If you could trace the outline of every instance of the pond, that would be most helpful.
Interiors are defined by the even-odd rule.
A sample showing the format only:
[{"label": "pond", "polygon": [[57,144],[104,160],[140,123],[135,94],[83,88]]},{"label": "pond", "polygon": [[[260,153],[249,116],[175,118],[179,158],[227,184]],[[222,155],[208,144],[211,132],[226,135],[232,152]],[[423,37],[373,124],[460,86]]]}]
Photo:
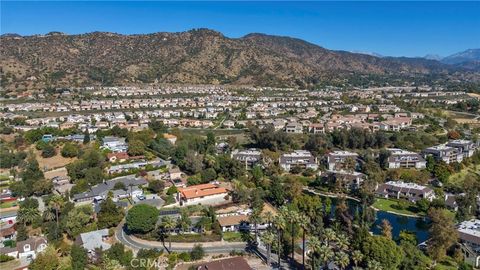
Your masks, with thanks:
[{"label": "pond", "polygon": [[[410,217],[398,215],[392,213],[381,211],[376,211],[376,218],[371,230],[374,234],[380,234],[382,230],[378,227],[382,222],[383,219],[388,220],[392,227],[392,234],[394,239],[399,237],[400,232],[404,230],[412,232],[417,236],[418,243],[422,243],[429,238],[429,222],[427,218],[422,218]],[[357,202],[353,200],[349,199],[347,204],[352,215],[356,212],[357,208],[361,209],[361,205]],[[335,206],[338,200],[334,198],[330,198],[332,203],[331,215],[333,216],[335,212]],[[326,197],[321,196],[323,200]]]}]

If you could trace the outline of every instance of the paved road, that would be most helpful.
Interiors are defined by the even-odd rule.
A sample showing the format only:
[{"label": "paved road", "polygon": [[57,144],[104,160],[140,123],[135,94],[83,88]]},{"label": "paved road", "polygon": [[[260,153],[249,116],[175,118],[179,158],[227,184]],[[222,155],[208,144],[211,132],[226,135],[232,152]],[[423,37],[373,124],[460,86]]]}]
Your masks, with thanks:
[{"label": "paved road", "polygon": [[[140,249],[155,249],[153,248],[166,249],[161,242],[151,243],[138,242],[127,234],[125,232],[121,226],[119,226],[116,231],[115,234],[116,239],[124,244],[124,245],[129,247],[136,251]],[[244,251],[246,247],[246,243],[233,243],[225,242],[220,246],[203,246],[205,252],[210,253],[220,253],[229,252],[233,250],[240,251]],[[193,248],[191,247],[177,245],[172,242],[172,251],[189,251]],[[168,247],[168,243],[164,243],[167,245]]]}]

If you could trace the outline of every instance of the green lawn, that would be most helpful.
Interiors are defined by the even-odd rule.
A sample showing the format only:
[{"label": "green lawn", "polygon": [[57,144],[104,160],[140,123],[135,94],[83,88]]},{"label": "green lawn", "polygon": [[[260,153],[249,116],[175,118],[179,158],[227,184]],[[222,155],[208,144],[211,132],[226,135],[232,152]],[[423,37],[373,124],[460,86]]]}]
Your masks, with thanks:
[{"label": "green lawn", "polygon": [[[401,210],[398,206],[398,200],[394,199],[376,198],[375,202],[372,206],[383,211],[388,211],[393,212],[398,214],[411,215],[422,216],[426,215],[426,213],[419,211],[413,203],[407,202],[404,201],[404,205],[406,205],[407,206],[402,209]],[[445,209],[444,210],[446,215],[450,216],[455,219],[455,213],[449,210]]]},{"label": "green lawn", "polygon": [[242,234],[239,232],[224,232],[223,235],[223,240],[230,242],[236,242],[243,241],[242,238]]},{"label": "green lawn", "polygon": [[18,205],[17,201],[12,201],[8,202],[4,202],[0,203],[0,208],[8,208],[13,207]]},{"label": "green lawn", "polygon": [[406,203],[407,207],[400,209],[398,206],[398,200],[381,198],[376,198],[375,202],[372,206],[376,208],[383,211],[388,211],[400,214],[409,215],[422,215],[422,213],[418,212],[414,204],[410,203]]}]

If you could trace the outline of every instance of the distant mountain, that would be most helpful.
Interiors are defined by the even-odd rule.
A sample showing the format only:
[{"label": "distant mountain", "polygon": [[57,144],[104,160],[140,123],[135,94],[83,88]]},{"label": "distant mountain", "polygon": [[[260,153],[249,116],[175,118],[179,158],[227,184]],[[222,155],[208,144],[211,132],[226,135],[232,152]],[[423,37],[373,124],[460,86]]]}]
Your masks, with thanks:
[{"label": "distant mountain", "polygon": [[90,85],[117,85],[143,82],[207,84],[241,84],[279,86],[311,86],[323,81],[343,83],[345,78],[357,77],[361,75],[398,76],[419,76],[452,73],[456,68],[436,61],[419,58],[401,58],[389,57],[381,58],[364,54],[329,50],[308,42],[295,38],[253,33],[240,38],[229,38],[216,31],[205,29],[196,29],[185,32],[124,35],[114,33],[98,32],[76,35],[68,35],[58,32],[52,32],[46,35],[25,36],[13,35],[4,35],[0,37],[0,69],[2,86],[8,89],[28,89],[52,86],[56,87]]},{"label": "distant mountain", "polygon": [[440,55],[436,54],[428,54],[423,57],[424,58],[430,60],[435,60],[439,61],[443,58]]},{"label": "distant mountain", "polygon": [[370,52],[360,51],[355,50],[350,52],[358,54],[363,54],[373,56],[378,57],[380,58],[385,56],[382,55],[374,52]]},{"label": "distant mountain", "polygon": [[451,55],[441,59],[441,62],[448,64],[454,64],[452,65],[473,61],[480,61],[480,49],[468,49],[468,50]]}]

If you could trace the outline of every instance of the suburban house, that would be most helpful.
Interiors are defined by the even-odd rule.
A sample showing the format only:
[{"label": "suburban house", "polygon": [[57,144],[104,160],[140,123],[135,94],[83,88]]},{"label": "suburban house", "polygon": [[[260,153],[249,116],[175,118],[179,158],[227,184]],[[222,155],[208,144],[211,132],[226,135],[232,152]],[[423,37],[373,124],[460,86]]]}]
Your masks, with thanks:
[{"label": "suburban house", "polygon": [[434,146],[424,149],[423,153],[425,157],[429,156],[433,156],[437,161],[443,161],[448,164],[450,163],[457,162],[461,162],[463,159],[463,154],[456,148],[445,145],[436,145],[438,146]]},{"label": "suburban house", "polygon": [[7,224],[2,224],[2,226],[0,228],[0,243],[7,240],[14,240],[16,236],[16,232],[15,225],[14,223],[5,223]]},{"label": "suburban house", "polygon": [[388,169],[401,168],[411,168],[422,169],[426,168],[426,162],[424,158],[420,154],[400,149],[394,148],[390,148],[386,150],[390,152],[390,156],[388,158]]},{"label": "suburban house", "polygon": [[31,237],[26,240],[22,241],[16,243],[16,248],[6,247],[0,248],[0,253],[20,259],[25,258],[29,260],[35,259],[37,254],[45,250],[47,246],[47,240],[42,237]]},{"label": "suburban house", "polygon": [[99,230],[83,233],[82,233],[76,238],[75,243],[80,246],[81,246],[86,249],[90,253],[95,251],[95,249],[107,250],[112,246],[108,243],[105,241],[108,239],[109,235],[108,229],[101,229],[103,230]]},{"label": "suburban house", "polygon": [[356,153],[345,151],[333,151],[327,155],[328,170],[332,171],[335,170],[340,170],[344,168],[344,164],[346,160],[351,159],[353,159],[356,164],[357,157],[358,159],[358,154]]},{"label": "suburban house", "polygon": [[302,124],[295,122],[290,122],[292,123],[288,123],[285,127],[285,132],[288,133],[294,133],[299,134],[303,133],[303,128]]},{"label": "suburban house", "polygon": [[323,123],[312,123],[314,124],[310,124],[308,129],[310,133],[317,134],[321,134],[325,133],[325,127]]},{"label": "suburban house", "polygon": [[178,189],[177,198],[181,205],[204,204],[216,204],[224,202],[225,198],[228,194],[228,190],[215,184],[204,184],[196,185]]},{"label": "suburban house", "polygon": [[243,150],[235,149],[231,154],[231,158],[239,161],[245,164],[246,167],[251,167],[261,162],[261,154],[262,154],[260,150],[253,148]]},{"label": "suburban house", "polygon": [[222,232],[230,232],[243,230],[247,230],[249,229],[248,222],[249,218],[248,215],[230,215],[226,216],[223,216],[217,217],[217,221],[218,221],[222,229]]},{"label": "suburban house", "polygon": [[128,149],[128,145],[125,140],[125,138],[120,138],[111,136],[107,136],[103,138],[103,143],[101,148],[111,150],[109,151],[116,152],[126,152]]},{"label": "suburban house", "polygon": [[407,183],[400,181],[390,181],[383,184],[377,185],[375,192],[378,196],[389,198],[401,199],[405,199],[412,202],[415,202],[422,199],[426,199],[432,201],[435,197],[434,191],[431,188],[413,183]]},{"label": "suburban house", "polygon": [[317,158],[312,155],[309,151],[303,150],[294,150],[296,151],[290,153],[282,154],[279,159],[279,163],[282,168],[287,171],[289,171],[294,167],[300,167],[306,169],[311,169],[315,170],[318,169]]},{"label": "suburban house", "polygon": [[253,270],[253,268],[249,266],[246,260],[242,257],[233,257],[235,258],[230,258],[217,260],[208,262],[204,262],[200,264],[195,266],[194,270],[225,270],[229,269],[242,270]]},{"label": "suburban house", "polygon": [[459,238],[462,245],[462,250],[464,254],[464,258],[466,262],[472,265],[476,268],[480,267],[480,219],[474,219],[470,220],[464,221],[460,223],[457,229]]},{"label": "suburban house", "polygon": [[446,145],[457,149],[459,153],[463,155],[463,158],[467,158],[473,156],[474,152],[476,151],[477,147],[475,143],[469,140],[450,140]]},{"label": "suburban house", "polygon": [[[143,194],[143,190],[138,187],[147,185],[148,183],[144,178],[140,177],[135,177],[135,175],[124,176],[115,178],[111,180],[105,181],[90,188],[90,190],[85,192],[73,195],[73,201],[77,203],[95,200],[101,200],[105,199],[109,191],[115,192],[114,193],[113,201],[124,198],[138,196]],[[127,190],[121,189],[117,189],[118,186],[123,186]]]}]

